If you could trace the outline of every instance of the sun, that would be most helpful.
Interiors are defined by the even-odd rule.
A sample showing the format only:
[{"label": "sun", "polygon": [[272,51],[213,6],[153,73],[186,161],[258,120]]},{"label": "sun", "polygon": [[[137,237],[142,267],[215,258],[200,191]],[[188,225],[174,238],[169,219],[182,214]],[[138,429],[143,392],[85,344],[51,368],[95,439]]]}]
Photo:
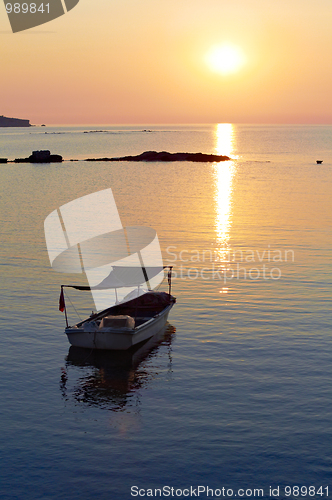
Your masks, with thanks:
[{"label": "sun", "polygon": [[220,73],[226,75],[234,73],[240,70],[245,63],[246,59],[245,55],[241,48],[231,44],[227,43],[220,45],[216,45],[210,48],[205,57],[205,61],[208,66],[212,71]]}]

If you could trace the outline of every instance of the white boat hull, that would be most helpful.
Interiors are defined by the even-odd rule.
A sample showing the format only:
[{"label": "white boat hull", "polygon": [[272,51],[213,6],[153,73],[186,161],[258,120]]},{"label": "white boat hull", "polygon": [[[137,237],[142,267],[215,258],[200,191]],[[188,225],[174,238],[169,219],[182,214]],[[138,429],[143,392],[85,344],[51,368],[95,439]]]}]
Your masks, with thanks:
[{"label": "white boat hull", "polygon": [[160,331],[166,324],[169,312],[173,305],[172,303],[155,316],[148,321],[135,328],[93,328],[89,331],[85,328],[75,326],[64,329],[70,344],[76,347],[80,347],[92,349],[117,350],[125,350],[129,349],[133,346],[150,338]]}]

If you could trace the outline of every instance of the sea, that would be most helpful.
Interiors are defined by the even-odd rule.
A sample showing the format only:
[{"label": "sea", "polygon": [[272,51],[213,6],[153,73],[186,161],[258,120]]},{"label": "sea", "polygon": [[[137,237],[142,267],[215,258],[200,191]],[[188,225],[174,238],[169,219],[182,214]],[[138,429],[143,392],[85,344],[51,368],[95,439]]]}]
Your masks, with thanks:
[{"label": "sea", "polygon": [[[324,499],[332,496],[332,343],[332,258],[332,125],[253,125],[220,123],[197,125],[71,126],[0,129],[0,158],[25,158],[35,150],[49,150],[64,157],[63,163],[40,164],[7,162],[0,165],[1,184],[0,309],[0,392],[1,399],[0,500],[129,500],[135,498],[307,498]],[[72,201],[111,187],[122,226],[148,226],[157,232],[164,264],[173,266],[172,293],[176,298],[166,329],[133,351],[116,353],[71,349],[64,331],[65,319],[58,307],[61,284],[88,284],[85,274],[61,274],[51,267],[44,234],[44,221],[51,212]],[[196,152],[228,155],[229,162],[88,162],[84,159],[137,155],[145,151]],[[89,292],[71,291],[67,302],[70,324],[88,316],[95,307]],[[158,288],[167,291],[167,281]]]}]

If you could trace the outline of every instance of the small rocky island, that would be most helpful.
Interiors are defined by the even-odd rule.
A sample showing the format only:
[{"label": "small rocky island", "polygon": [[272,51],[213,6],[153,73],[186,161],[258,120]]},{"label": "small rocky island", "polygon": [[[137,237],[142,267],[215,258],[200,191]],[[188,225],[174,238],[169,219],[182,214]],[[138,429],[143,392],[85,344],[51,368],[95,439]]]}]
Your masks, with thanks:
[{"label": "small rocky island", "polygon": [[0,117],[0,127],[29,127],[33,126],[31,125],[29,120],[14,118],[12,118],[6,117],[2,115]]},{"label": "small rocky island", "polygon": [[217,155],[212,154],[196,153],[171,153],[164,151],[160,152],[152,151],[147,151],[135,156],[127,156],[115,158],[86,159],[86,161],[128,161],[137,162],[141,161],[148,162],[165,162],[180,161],[203,162],[216,162],[227,161],[231,159],[227,156]]},{"label": "small rocky island", "polygon": [[[108,157],[102,158],[89,158],[81,161],[96,162],[118,162],[122,161],[139,162],[209,162],[219,162],[232,160],[228,156],[200,153],[171,153],[164,151],[160,152],[152,151],[146,151],[146,152],[133,156],[129,156],[109,158]],[[12,162],[17,163],[47,163],[62,162],[63,158],[61,155],[51,154],[49,150],[39,150],[37,151],[33,151],[29,157],[25,158],[17,158]],[[9,161],[5,158],[0,158],[0,163],[6,163]],[[72,159],[70,161],[79,161]]]},{"label": "small rocky island", "polygon": [[47,163],[62,162],[63,160],[62,156],[61,155],[57,155],[51,154],[49,150],[39,150],[37,151],[33,151],[31,155],[27,158],[18,158],[13,161],[16,163]]}]

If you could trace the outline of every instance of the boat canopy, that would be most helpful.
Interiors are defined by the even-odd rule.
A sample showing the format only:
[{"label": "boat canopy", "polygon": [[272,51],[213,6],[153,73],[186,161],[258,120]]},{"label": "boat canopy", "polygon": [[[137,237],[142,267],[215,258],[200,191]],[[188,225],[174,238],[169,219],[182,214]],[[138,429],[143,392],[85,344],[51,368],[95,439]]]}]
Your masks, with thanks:
[{"label": "boat canopy", "polygon": [[102,282],[95,286],[62,285],[62,286],[69,287],[79,290],[96,290],[113,289],[125,287],[140,286],[159,274],[168,266],[146,267],[113,266],[112,270],[110,273]]}]

